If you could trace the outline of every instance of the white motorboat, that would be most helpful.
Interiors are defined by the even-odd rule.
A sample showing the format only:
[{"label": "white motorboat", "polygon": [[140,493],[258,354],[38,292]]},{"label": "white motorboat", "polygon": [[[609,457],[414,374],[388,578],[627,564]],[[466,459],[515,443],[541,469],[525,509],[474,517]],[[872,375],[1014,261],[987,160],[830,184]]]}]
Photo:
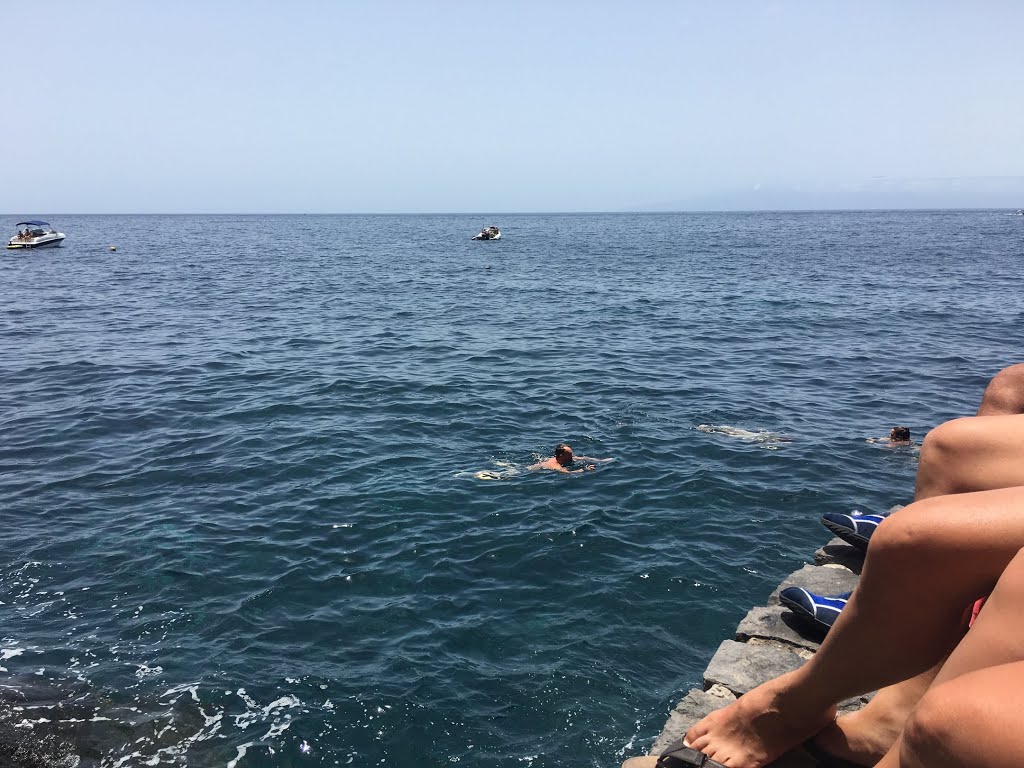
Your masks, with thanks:
[{"label": "white motorboat", "polygon": [[501,235],[499,228],[493,225],[491,226],[485,227],[476,235],[471,238],[473,240],[495,240],[500,239]]},{"label": "white motorboat", "polygon": [[[48,222],[37,220],[30,220],[17,223],[19,229],[18,234],[9,239],[6,249],[29,249],[61,246],[65,238],[65,234],[54,230]],[[25,231],[20,230],[21,226],[25,226]]]}]

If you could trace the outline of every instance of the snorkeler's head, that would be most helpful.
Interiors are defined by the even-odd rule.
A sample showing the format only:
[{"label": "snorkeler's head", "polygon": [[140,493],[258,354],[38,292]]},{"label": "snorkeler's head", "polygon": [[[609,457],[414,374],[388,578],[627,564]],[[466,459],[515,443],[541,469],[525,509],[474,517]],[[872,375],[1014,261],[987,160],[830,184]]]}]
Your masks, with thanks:
[{"label": "snorkeler's head", "polygon": [[560,465],[565,466],[573,463],[574,460],[572,448],[568,444],[560,443],[554,448],[554,456],[556,460]]},{"label": "snorkeler's head", "polygon": [[890,440],[897,441],[910,441],[911,437],[910,428],[906,426],[897,426],[892,429],[890,433]]}]

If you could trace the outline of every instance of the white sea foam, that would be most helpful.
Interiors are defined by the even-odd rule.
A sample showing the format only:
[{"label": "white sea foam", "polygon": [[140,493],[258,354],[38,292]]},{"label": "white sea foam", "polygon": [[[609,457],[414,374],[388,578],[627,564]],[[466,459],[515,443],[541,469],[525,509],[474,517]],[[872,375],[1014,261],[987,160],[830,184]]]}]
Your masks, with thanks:
[{"label": "white sea foam", "polygon": [[695,430],[709,434],[718,434],[748,442],[757,443],[769,449],[777,449],[777,444],[793,442],[791,438],[782,433],[761,429],[753,430],[727,425],[698,424]]}]

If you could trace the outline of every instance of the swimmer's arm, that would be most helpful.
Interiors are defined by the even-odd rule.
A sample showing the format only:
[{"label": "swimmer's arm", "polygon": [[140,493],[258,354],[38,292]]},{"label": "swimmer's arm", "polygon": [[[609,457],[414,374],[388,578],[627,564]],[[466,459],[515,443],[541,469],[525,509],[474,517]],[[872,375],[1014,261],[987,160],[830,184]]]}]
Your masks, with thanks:
[{"label": "swimmer's arm", "polygon": [[529,466],[527,470],[543,470],[547,469],[564,473],[569,473],[573,471],[567,469],[556,463],[549,463],[550,460],[534,464]]},{"label": "swimmer's arm", "polygon": [[582,461],[592,462],[597,463],[604,463],[611,462],[615,460],[614,458],[598,458],[583,456],[577,456],[576,459]]}]

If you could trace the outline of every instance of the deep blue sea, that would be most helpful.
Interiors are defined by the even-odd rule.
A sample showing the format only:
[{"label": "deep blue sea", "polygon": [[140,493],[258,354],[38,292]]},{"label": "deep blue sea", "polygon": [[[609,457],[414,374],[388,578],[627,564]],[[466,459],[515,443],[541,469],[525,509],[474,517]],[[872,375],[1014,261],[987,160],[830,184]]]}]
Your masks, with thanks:
[{"label": "deep blue sea", "polygon": [[[68,237],[63,249],[0,254],[0,708],[9,726],[37,741],[54,734],[71,741],[84,766],[459,766],[488,768],[609,767],[648,748],[674,705],[745,614],[830,537],[817,519],[825,511],[876,510],[911,499],[916,455],[865,442],[905,423],[918,439],[945,419],[973,413],[989,376],[1024,357],[1024,219],[999,211],[446,216],[49,216]],[[573,475],[526,470],[563,440],[586,456],[614,458],[594,471]],[[502,227],[501,241],[472,243],[469,237],[490,222]],[[3,216],[3,238],[15,233],[18,216]]]}]

